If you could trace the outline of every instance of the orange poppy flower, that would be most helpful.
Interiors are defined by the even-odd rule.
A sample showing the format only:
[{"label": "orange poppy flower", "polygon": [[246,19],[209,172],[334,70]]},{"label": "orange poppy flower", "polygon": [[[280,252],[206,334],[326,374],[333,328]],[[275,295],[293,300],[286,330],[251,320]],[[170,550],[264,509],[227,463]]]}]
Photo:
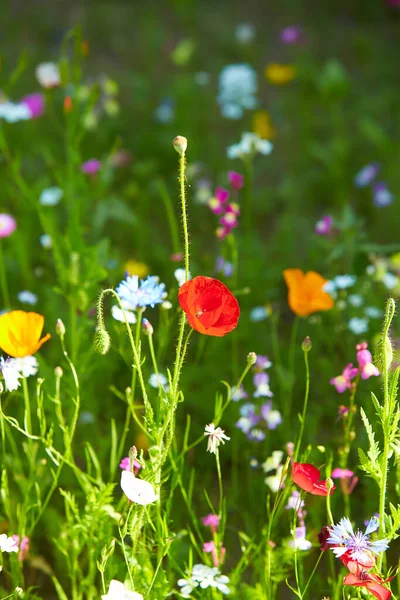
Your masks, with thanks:
[{"label": "orange poppy flower", "polygon": [[305,273],[299,269],[285,269],[283,275],[289,291],[288,296],[288,302],[291,309],[297,316],[307,316],[315,312],[326,310],[333,308],[334,302],[330,295],[323,290],[323,286],[329,281],[319,274],[313,271]]},{"label": "orange poppy flower", "polygon": [[27,312],[20,310],[16,310],[0,315],[0,348],[8,355],[15,358],[21,358],[32,355],[51,337],[49,333],[41,339],[40,338],[44,324],[44,317],[38,313],[32,312]]}]

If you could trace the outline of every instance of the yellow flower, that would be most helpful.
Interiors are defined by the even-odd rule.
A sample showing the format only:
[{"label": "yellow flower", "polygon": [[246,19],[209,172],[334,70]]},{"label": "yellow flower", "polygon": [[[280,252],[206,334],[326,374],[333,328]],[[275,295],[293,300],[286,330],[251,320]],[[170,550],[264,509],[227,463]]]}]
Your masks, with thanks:
[{"label": "yellow flower", "polygon": [[260,138],[269,140],[274,139],[276,135],[276,131],[272,124],[270,116],[268,112],[263,110],[259,110],[254,113],[252,122],[252,126],[253,132],[257,134]]},{"label": "yellow flower", "polygon": [[147,264],[143,263],[144,262],[139,262],[133,259],[129,259],[124,265],[124,272],[128,272],[129,276],[136,275],[140,278],[144,278],[150,273],[150,269]]},{"label": "yellow flower", "polygon": [[27,312],[20,310],[16,310],[4,314],[0,316],[0,348],[8,355],[15,358],[21,358],[32,355],[39,350],[43,343],[51,337],[49,333],[40,340],[44,324],[44,317],[38,313],[32,312]]},{"label": "yellow flower", "polygon": [[283,85],[293,80],[295,76],[296,72],[295,68],[291,65],[283,65],[274,63],[270,63],[265,69],[265,74],[268,80],[272,83],[276,85]]}]

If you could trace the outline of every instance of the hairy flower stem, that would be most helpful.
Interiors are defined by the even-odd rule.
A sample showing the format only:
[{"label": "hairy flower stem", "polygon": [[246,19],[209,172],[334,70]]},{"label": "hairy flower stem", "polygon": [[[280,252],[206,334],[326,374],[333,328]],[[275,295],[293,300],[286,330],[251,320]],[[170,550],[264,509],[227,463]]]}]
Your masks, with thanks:
[{"label": "hairy flower stem", "polygon": [[[389,334],[390,326],[396,309],[395,301],[390,297],[387,304],[383,331],[381,341],[381,348],[383,363],[383,378],[384,400],[381,418],[383,433],[383,454],[381,463],[382,467],[381,472],[381,480],[379,502],[379,536],[383,538],[386,531],[385,515],[386,503],[386,496],[388,476],[388,466],[390,446],[390,421],[391,417],[389,387],[389,371],[392,359],[392,349]],[[379,568],[382,568],[383,556],[383,552],[379,558]]]},{"label": "hairy flower stem", "polygon": [[307,409],[309,395],[310,381],[310,376],[308,354],[308,350],[304,349],[303,351],[306,371],[306,385],[304,401],[303,410],[301,417],[300,427],[300,431],[298,437],[295,450],[294,461],[297,462],[301,447],[302,440]]}]

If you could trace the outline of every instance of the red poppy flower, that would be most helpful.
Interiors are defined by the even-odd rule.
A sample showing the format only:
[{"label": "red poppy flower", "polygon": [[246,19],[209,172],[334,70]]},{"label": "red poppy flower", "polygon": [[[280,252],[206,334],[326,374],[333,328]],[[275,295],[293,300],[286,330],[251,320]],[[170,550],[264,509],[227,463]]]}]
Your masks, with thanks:
[{"label": "red poppy flower", "polygon": [[[326,480],[320,481],[320,471],[311,464],[294,462],[292,469],[292,476],[294,483],[307,492],[314,495],[325,496],[329,495],[326,483]],[[336,487],[337,486],[333,486],[330,491],[330,495]]]},{"label": "red poppy flower", "polygon": [[183,284],[179,289],[178,298],[180,305],[187,316],[188,321],[192,328],[201,333],[206,335],[217,336],[223,336],[236,328],[238,322],[240,311],[238,302],[227,287],[223,283],[216,279],[203,276],[198,276],[193,279]]},{"label": "red poppy flower", "polygon": [[392,577],[384,581],[381,577],[372,574],[364,570],[359,567],[355,572],[348,573],[345,577],[343,583],[345,585],[356,587],[364,587],[374,596],[379,600],[388,600],[392,595],[391,591],[382,585],[381,584],[389,581],[394,578]]}]

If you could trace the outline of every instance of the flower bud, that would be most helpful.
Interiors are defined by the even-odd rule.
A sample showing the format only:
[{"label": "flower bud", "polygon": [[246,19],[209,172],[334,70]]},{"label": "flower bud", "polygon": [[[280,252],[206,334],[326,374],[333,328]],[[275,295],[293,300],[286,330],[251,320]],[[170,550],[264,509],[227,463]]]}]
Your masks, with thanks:
[{"label": "flower bud", "polygon": [[63,109],[65,114],[67,114],[71,112],[73,107],[72,99],[71,96],[67,96],[64,98]]},{"label": "flower bud", "polygon": [[110,348],[111,344],[111,339],[106,329],[98,329],[95,334],[94,339],[94,347],[95,351],[103,355],[107,354]]},{"label": "flower bud", "polygon": [[328,493],[329,496],[330,492],[334,486],[334,483],[332,479],[328,477],[326,480],[326,486]]},{"label": "flower bud", "polygon": [[142,321],[142,325],[143,331],[146,335],[150,336],[153,335],[154,331],[153,327],[147,318],[143,318]]},{"label": "flower bud", "polygon": [[247,361],[249,365],[253,365],[256,363],[257,359],[257,354],[254,352],[250,352],[247,357]]},{"label": "flower bud", "polygon": [[302,348],[303,352],[309,352],[312,348],[312,344],[311,340],[309,336],[308,337],[307,335],[302,344]]},{"label": "flower bud", "polygon": [[63,375],[63,369],[59,366],[58,366],[54,369],[54,373],[56,377],[57,378],[61,378]]},{"label": "flower bud", "polygon": [[62,320],[59,318],[56,323],[56,332],[60,337],[64,337],[66,332],[66,329],[64,324]]},{"label": "flower bud", "polygon": [[180,155],[184,155],[186,151],[188,142],[186,137],[179,135],[175,137],[173,141],[173,145],[175,149]]}]

